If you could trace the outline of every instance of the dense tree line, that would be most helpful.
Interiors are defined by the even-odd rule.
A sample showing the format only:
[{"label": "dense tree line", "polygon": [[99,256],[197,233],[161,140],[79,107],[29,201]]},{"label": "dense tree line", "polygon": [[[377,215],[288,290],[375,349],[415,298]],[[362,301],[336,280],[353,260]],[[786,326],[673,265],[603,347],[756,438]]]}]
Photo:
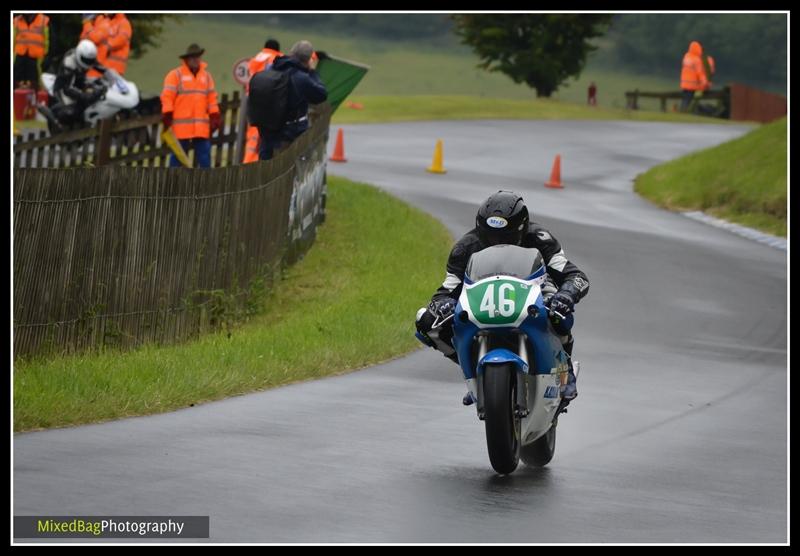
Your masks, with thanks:
[{"label": "dense tree line", "polygon": [[447,42],[457,44],[451,33],[452,23],[448,14],[286,14],[227,14],[222,17],[241,22],[244,16],[251,23],[257,22],[271,27],[282,26],[295,30],[306,29],[316,32],[330,32],[358,38],[371,38],[387,40],[406,40],[423,39],[427,42]]},{"label": "dense tree line", "polygon": [[721,85],[730,81],[741,81],[758,86],[785,89],[787,69],[787,16],[783,14],[623,14],[615,17],[607,38],[612,47],[604,56],[611,65],[626,69],[677,78],[680,72],[681,61],[690,41],[697,40],[715,59],[717,68],[716,83]]}]

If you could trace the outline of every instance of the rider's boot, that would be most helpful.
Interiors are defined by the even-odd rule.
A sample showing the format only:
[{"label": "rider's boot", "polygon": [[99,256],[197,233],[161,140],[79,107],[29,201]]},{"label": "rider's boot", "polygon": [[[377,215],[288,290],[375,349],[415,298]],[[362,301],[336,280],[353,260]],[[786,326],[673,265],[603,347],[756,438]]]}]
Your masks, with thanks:
[{"label": "rider's boot", "polygon": [[562,399],[568,403],[575,398],[578,394],[576,386],[576,378],[573,367],[572,363],[570,360],[567,382],[561,386],[561,395]]},{"label": "rider's boot", "polygon": [[574,372],[573,362],[571,356],[574,343],[574,338],[570,335],[567,341],[563,345],[565,351],[569,357],[568,362],[569,364],[567,382],[561,388],[562,407],[566,407],[578,394],[576,384],[576,376]]},{"label": "rider's boot", "polygon": [[48,129],[52,135],[56,133],[63,131],[63,126],[62,126],[53,112],[48,106],[42,105],[37,105],[37,111],[43,115],[47,121]]}]

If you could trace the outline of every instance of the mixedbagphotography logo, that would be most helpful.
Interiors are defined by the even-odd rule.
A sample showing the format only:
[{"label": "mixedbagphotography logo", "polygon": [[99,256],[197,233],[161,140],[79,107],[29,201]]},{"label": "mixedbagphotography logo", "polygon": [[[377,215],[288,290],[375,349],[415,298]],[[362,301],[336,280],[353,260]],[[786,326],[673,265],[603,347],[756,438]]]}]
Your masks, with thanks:
[{"label": "mixedbagphotography logo", "polygon": [[20,538],[209,538],[209,516],[14,516],[14,538]]},{"label": "mixedbagphotography logo", "polygon": [[39,533],[54,533],[67,535],[71,533],[89,533],[95,536],[101,535],[103,531],[103,523],[100,521],[90,521],[79,519],[74,519],[70,521],[59,521],[52,519],[48,519],[42,520],[40,519],[36,521],[36,531]]}]

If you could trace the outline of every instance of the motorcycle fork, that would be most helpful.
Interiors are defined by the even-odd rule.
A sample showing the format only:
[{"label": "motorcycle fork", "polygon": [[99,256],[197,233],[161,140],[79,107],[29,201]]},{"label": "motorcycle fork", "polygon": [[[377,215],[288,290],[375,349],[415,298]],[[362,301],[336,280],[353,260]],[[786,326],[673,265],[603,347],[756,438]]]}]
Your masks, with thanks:
[{"label": "motorcycle fork", "polygon": [[[476,404],[478,417],[481,421],[485,419],[484,399],[484,377],[483,373],[478,373],[477,380],[477,395],[478,399]],[[477,362],[481,361],[488,352],[488,335],[484,332],[479,332],[477,336],[478,346]]]},{"label": "motorcycle fork", "polygon": [[[528,403],[528,392],[526,374],[521,369],[517,369],[516,376],[516,389],[515,412],[515,417],[523,418],[529,416]],[[527,337],[522,331],[518,331],[518,355],[528,366],[530,372],[530,366],[527,347]]]},{"label": "motorcycle fork", "polygon": [[[516,392],[514,412],[516,418],[524,418],[529,415],[528,402],[528,386],[525,373],[518,368],[515,374],[516,378]],[[484,376],[481,372],[477,377],[477,413],[480,420],[485,419],[483,382]],[[477,361],[481,361],[488,352],[489,346],[489,339],[488,334],[483,333],[479,333],[477,337],[478,345]],[[518,331],[518,354],[523,361],[530,366],[527,347],[527,337],[522,331]]]}]

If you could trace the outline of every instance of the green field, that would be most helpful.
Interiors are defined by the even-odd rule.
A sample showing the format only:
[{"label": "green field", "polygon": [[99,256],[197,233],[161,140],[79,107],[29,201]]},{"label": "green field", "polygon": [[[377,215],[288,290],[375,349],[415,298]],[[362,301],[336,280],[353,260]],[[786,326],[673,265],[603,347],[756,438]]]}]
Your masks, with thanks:
[{"label": "green field", "polygon": [[[212,15],[187,15],[181,23],[169,23],[170,32],[163,33],[160,47],[148,51],[142,59],[130,61],[128,77],[137,83],[145,96],[160,94],[165,74],[180,63],[178,57],[190,43],[196,42],[206,49],[205,58],[221,92],[229,92],[240,88],[233,79],[232,68],[236,61],[257,54],[268,35],[276,37],[285,51],[299,39],[309,39],[317,49],[339,57],[367,64],[371,69],[355,91],[356,95],[458,95],[535,101],[535,92],[524,85],[516,84],[506,76],[476,68],[477,58],[468,48],[455,42],[452,46],[435,46],[410,42],[355,39],[329,34],[301,32],[296,30],[242,24],[217,19]],[[554,99],[585,104],[588,84],[593,81],[597,84],[599,102],[601,107],[621,108],[625,106],[624,91],[638,88],[642,90],[671,90],[677,88],[677,80],[667,80],[641,75],[632,75],[599,68],[591,60],[577,82],[557,93]],[[656,108],[655,104],[641,103],[643,108]]]},{"label": "green field", "polygon": [[437,220],[375,188],[330,177],[327,222],[320,228],[317,241],[302,261],[293,266],[264,302],[265,311],[228,334],[208,334],[194,341],[168,347],[146,346],[131,352],[110,351],[36,361],[16,361],[14,369],[14,431],[19,431],[79,424],[168,411],[226,397],[356,369],[405,354],[420,345],[413,335],[415,310],[424,305],[441,280],[452,237]]},{"label": "green field", "polygon": [[711,215],[783,237],[787,236],[787,118],[763,126],[735,140],[681,158],[656,167],[637,178],[635,188],[637,192],[661,206],[673,210],[701,210]]}]

